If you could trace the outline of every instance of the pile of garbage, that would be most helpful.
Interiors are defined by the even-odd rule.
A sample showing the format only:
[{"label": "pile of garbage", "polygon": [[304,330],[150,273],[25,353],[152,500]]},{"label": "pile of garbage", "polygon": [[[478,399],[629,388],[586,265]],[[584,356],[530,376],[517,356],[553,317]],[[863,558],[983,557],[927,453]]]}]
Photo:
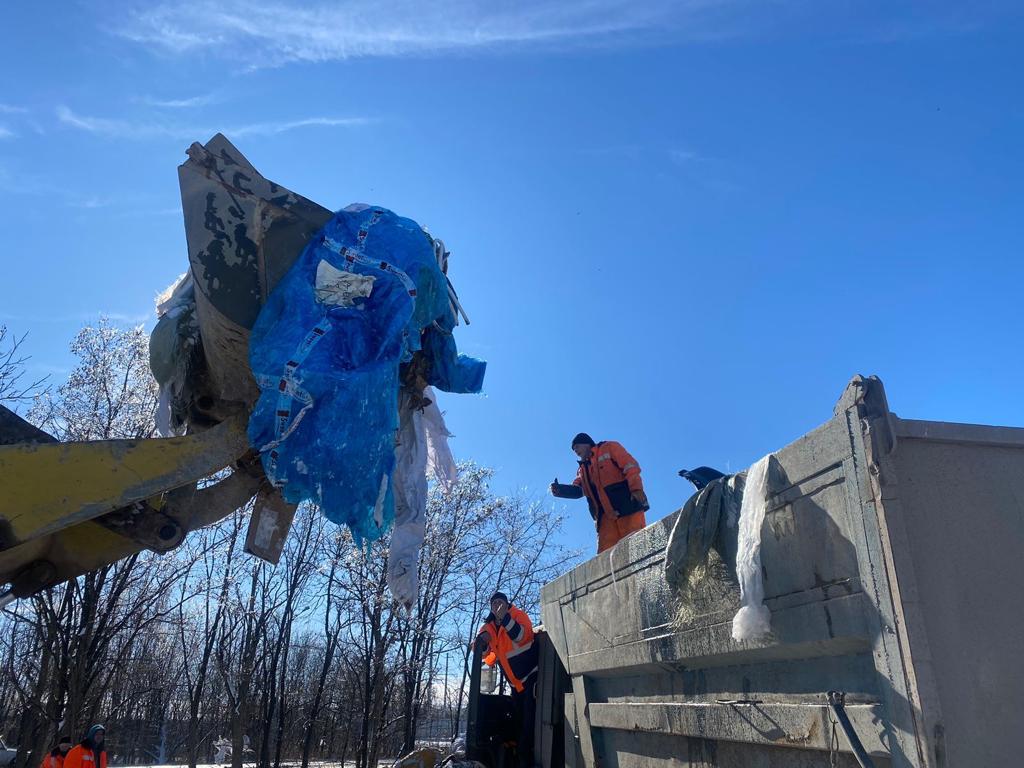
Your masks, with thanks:
[{"label": "pile of garbage", "polygon": [[254,325],[250,341],[250,365],[261,391],[248,423],[250,443],[259,450],[266,475],[290,503],[313,500],[331,521],[349,526],[357,542],[379,538],[394,522],[390,588],[401,601],[415,592],[416,552],[422,539],[428,463],[443,484],[454,480],[455,468],[447,443],[448,434],[431,387],[458,393],[481,392],[485,363],[458,354],[452,333],[461,310],[444,270],[447,254],[417,223],[378,206],[353,205],[339,212],[311,241],[269,297]]},{"label": "pile of garbage", "polygon": [[482,390],[485,362],[459,354],[452,332],[466,316],[447,274],[449,252],[418,223],[382,207],[356,204],[334,213],[263,177],[226,138],[218,134],[205,145],[193,144],[179,172],[191,268],[158,299],[158,322],[151,336],[151,367],[160,387],[158,426],[164,436],[204,429],[230,418],[248,417],[248,437],[270,485],[260,492],[269,515],[282,515],[259,529],[287,528],[295,504],[312,501],[332,521],[349,526],[357,545],[379,538],[393,526],[388,580],[395,599],[408,606],[415,600],[418,551],[423,539],[428,472],[446,486],[455,480],[455,463],[447,444],[448,432],[434,392],[477,393]]}]

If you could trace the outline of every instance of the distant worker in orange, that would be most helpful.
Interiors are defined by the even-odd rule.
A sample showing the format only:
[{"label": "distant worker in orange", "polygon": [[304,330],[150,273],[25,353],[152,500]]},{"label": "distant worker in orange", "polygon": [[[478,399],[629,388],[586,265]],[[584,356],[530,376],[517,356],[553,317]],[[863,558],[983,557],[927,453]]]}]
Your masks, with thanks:
[{"label": "distant worker in orange", "polygon": [[520,768],[532,768],[536,712],[536,686],[538,666],[538,649],[535,643],[532,623],[526,613],[512,604],[503,592],[496,591],[490,601],[490,611],[478,633],[476,644],[483,653],[483,661],[491,666],[498,662],[503,675],[512,688],[512,699],[518,727],[516,750]]},{"label": "distant worker in orange", "polygon": [[560,498],[579,498],[585,496],[598,534],[598,553],[605,551],[630,534],[646,527],[645,512],[649,506],[640,475],[641,471],[637,461],[616,441],[603,441],[597,444],[587,433],[579,433],[572,439],[572,449],[579,458],[579,467],[576,478],[571,485],[560,484],[556,478],[550,487],[551,494]]},{"label": "distant worker in orange", "polygon": [[40,768],[63,768],[65,758],[72,746],[72,741],[69,735],[59,737],[58,746],[45,756],[40,764]]},{"label": "distant worker in orange", "polygon": [[81,743],[70,750],[64,759],[63,768],[107,768],[107,757],[104,744],[105,738],[105,727],[97,724],[92,726]]}]

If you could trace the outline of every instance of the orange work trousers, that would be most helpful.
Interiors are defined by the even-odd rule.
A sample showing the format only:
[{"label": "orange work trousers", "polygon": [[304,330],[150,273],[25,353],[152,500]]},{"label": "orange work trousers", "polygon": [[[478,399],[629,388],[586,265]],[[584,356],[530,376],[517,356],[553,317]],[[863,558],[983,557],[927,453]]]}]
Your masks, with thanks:
[{"label": "orange work trousers", "polygon": [[615,516],[615,513],[602,515],[598,528],[598,545],[597,552],[600,553],[612,547],[627,535],[642,529],[646,526],[644,511],[639,511],[632,514],[620,517]]}]

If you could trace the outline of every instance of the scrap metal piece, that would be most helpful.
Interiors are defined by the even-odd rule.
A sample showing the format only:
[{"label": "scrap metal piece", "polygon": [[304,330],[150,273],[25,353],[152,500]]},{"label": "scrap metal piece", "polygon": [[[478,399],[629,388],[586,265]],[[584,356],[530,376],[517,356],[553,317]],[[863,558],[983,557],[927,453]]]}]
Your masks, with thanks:
[{"label": "scrap metal piece", "polygon": [[246,537],[245,551],[276,566],[279,561],[296,511],[296,506],[285,501],[279,489],[267,485],[262,488],[256,498]]},{"label": "scrap metal piece", "polygon": [[204,146],[194,142],[188,150],[189,159],[178,168],[190,265],[195,282],[196,309],[209,381],[207,395],[211,402],[226,401],[251,405],[260,394],[248,365],[248,335],[267,297],[301,252],[310,238],[333,216],[331,211],[263,177],[223,135],[217,134]]}]

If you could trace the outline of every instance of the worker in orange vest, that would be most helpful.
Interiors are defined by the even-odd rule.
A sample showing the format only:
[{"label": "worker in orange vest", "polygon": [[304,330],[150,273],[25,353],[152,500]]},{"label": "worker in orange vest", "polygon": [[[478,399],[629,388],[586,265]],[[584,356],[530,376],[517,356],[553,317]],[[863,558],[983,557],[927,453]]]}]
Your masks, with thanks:
[{"label": "worker in orange vest", "polygon": [[538,666],[538,653],[531,621],[526,613],[510,603],[504,592],[496,591],[490,601],[490,611],[478,633],[476,646],[484,652],[483,661],[491,666],[498,662],[503,675],[511,687],[513,703],[518,723],[517,754],[519,763],[523,768],[532,767],[536,709],[536,681]]},{"label": "worker in orange vest", "polygon": [[52,750],[49,754],[44,757],[39,768],[63,768],[65,757],[71,748],[72,742],[70,736],[64,735],[59,738],[58,746]]},{"label": "worker in orange vest", "polygon": [[640,475],[641,471],[637,461],[616,441],[603,441],[597,444],[587,433],[579,433],[572,439],[572,449],[578,456],[579,466],[576,478],[571,485],[560,484],[556,478],[550,487],[551,494],[560,498],[579,498],[585,496],[598,534],[598,554],[608,549],[626,536],[645,527],[645,512],[649,506]]},{"label": "worker in orange vest", "polygon": [[92,726],[81,743],[70,750],[64,758],[63,768],[107,768],[107,757],[104,745],[105,737],[105,727],[98,724]]}]

